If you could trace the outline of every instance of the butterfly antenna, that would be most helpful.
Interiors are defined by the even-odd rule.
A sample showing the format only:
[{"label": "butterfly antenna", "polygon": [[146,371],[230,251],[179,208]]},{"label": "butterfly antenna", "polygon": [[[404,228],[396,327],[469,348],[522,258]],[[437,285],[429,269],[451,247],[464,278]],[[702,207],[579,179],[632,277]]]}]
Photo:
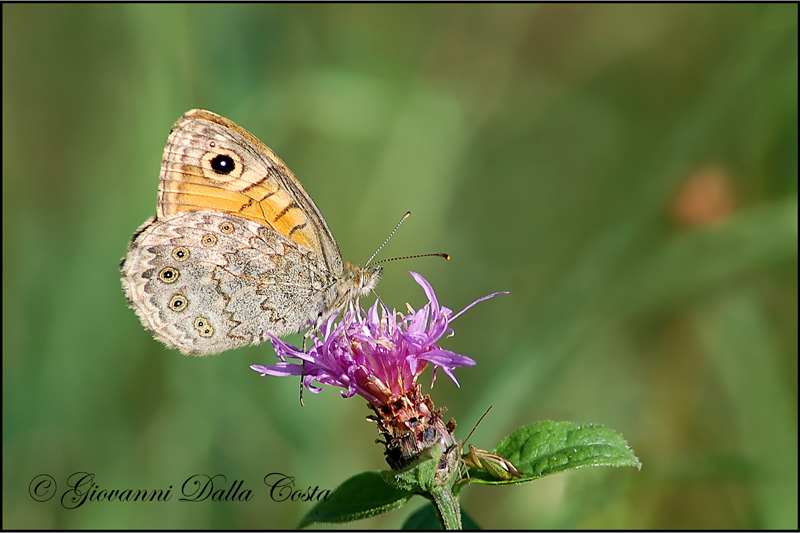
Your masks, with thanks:
[{"label": "butterfly antenna", "polygon": [[429,254],[424,254],[407,256],[391,258],[378,261],[373,264],[378,264],[392,261],[409,259],[425,257],[441,257],[449,261],[450,259],[450,255],[446,253],[427,253]]},{"label": "butterfly antenna", "polygon": [[[364,268],[371,264],[374,258],[388,242],[396,232],[404,221],[412,214],[408,210],[403,216],[389,235],[385,240],[371,256],[364,266]],[[377,264],[399,260],[426,257],[435,256],[444,258],[449,261],[450,259],[450,255],[446,253],[427,253],[429,254],[412,255],[381,260],[374,263]]]},{"label": "butterfly antenna", "polygon": [[389,235],[381,245],[377,249],[372,255],[363,267],[366,268],[380,251],[387,243],[396,232],[402,223],[411,215],[411,211],[407,211],[403,216]]}]

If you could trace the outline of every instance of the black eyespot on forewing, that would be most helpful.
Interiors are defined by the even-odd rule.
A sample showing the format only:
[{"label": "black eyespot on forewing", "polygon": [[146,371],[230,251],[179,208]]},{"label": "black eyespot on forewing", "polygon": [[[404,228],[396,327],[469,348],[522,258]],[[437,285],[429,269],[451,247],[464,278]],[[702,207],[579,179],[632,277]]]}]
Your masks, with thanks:
[{"label": "black eyespot on forewing", "polygon": [[235,168],[235,164],[233,159],[229,156],[224,154],[221,154],[214,157],[210,162],[212,170],[216,173],[222,175],[227,175],[231,173]]}]

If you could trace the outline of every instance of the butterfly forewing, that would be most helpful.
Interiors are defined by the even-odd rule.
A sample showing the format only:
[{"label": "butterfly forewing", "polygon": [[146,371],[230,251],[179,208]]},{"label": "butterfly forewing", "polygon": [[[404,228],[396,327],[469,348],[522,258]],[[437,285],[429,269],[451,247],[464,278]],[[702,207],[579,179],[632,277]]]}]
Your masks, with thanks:
[{"label": "butterfly forewing", "polygon": [[300,183],[279,157],[250,133],[229,120],[208,111],[192,109],[174,125],[163,154],[158,208],[159,216],[165,219],[183,212],[206,209],[227,213],[259,222],[323,257],[332,273],[341,271],[342,260],[336,241],[316,205]]}]

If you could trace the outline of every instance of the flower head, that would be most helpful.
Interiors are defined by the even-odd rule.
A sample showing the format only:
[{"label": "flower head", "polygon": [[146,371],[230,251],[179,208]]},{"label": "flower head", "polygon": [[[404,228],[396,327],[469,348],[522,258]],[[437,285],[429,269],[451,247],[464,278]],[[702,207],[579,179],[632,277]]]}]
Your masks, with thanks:
[{"label": "flower head", "polygon": [[[443,335],[453,333],[450,323],[473,305],[501,293],[496,293],[477,300],[455,315],[449,308],[440,306],[431,285],[418,274],[410,272],[428,296],[428,303],[416,312],[409,307],[408,315],[393,311],[377,301],[367,312],[352,303],[337,325],[335,314],[321,327],[318,335],[308,335],[314,344],[307,351],[303,351],[271,335],[270,338],[280,362],[271,366],[251,365],[252,369],[264,375],[283,376],[302,374],[306,388],[316,393],[322,390],[312,382],[343,387],[342,397],[350,397],[357,393],[368,400],[373,406],[378,407],[414,389],[418,377],[429,364],[434,365],[434,376],[439,366],[458,385],[452,371],[458,367],[476,365],[472,359],[441,348],[436,344]],[[299,363],[288,362],[286,358],[297,359]]]},{"label": "flower head", "polygon": [[[378,301],[367,311],[352,303],[339,323],[335,325],[336,316],[332,316],[317,333],[308,336],[314,343],[307,352],[269,335],[280,362],[272,366],[252,365],[252,369],[264,375],[284,376],[301,375],[306,388],[316,393],[322,389],[312,383],[343,387],[342,397],[351,397],[356,394],[366,398],[375,414],[369,419],[376,422],[384,443],[386,460],[393,470],[404,470],[434,446],[441,446],[442,453],[434,477],[434,482],[443,485],[450,479],[458,464],[457,442],[454,436],[455,420],[445,423],[442,418],[443,408],[435,409],[429,396],[423,395],[417,379],[430,363],[434,366],[433,380],[439,366],[458,385],[452,370],[458,367],[476,365],[471,358],[443,349],[436,344],[443,335],[453,333],[450,323],[470,307],[499,293],[493,294],[477,300],[455,315],[449,308],[440,306],[431,285],[418,274],[410,272],[428,296],[428,303],[416,312],[409,307],[408,314],[391,311]],[[288,362],[287,358],[295,359],[300,363]]]}]

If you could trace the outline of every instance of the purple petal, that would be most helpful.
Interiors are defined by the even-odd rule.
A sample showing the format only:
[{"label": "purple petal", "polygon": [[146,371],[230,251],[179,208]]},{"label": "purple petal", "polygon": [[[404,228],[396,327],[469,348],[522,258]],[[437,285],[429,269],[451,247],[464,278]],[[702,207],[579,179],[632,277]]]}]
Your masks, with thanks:
[{"label": "purple petal", "polygon": [[483,297],[473,302],[467,306],[455,315],[451,317],[451,321],[456,318],[475,305],[481,302],[502,294],[508,294],[508,291],[504,291],[500,292],[497,292]]},{"label": "purple petal", "polygon": [[409,272],[412,276],[423,289],[431,304],[434,311],[438,311],[439,305],[432,287],[422,276],[414,272],[410,271]]},{"label": "purple petal", "polygon": [[[345,311],[329,317],[316,332],[307,333],[306,339],[312,341],[312,345],[307,352],[269,335],[280,362],[272,366],[252,365],[252,369],[264,375],[284,376],[303,375],[303,385],[312,392],[319,393],[324,385],[341,387],[343,398],[358,394],[379,407],[394,396],[416,385],[416,380],[429,362],[433,367],[432,383],[440,367],[459,386],[453,372],[455,368],[477,364],[471,358],[443,349],[436,345],[440,338],[454,334],[450,322],[478,303],[503,293],[496,293],[474,301],[454,316],[452,310],[439,304],[434,289],[420,274],[409,272],[425,293],[429,302],[416,311],[409,306],[407,313],[399,313],[390,309],[378,299],[366,310],[360,307],[358,301],[351,302]],[[287,362],[287,358],[294,359],[292,363]]]},{"label": "purple petal", "polygon": [[251,369],[261,373],[262,376],[270,375],[282,377],[296,375],[300,375],[303,373],[302,369],[302,365],[284,362],[280,362],[269,366],[257,365],[251,365]]},{"label": "purple petal", "polygon": [[453,373],[452,372],[450,368],[446,367],[441,367],[444,371],[451,379],[455,384],[456,386],[460,388],[460,384]]},{"label": "purple petal", "polygon": [[420,355],[419,358],[430,362],[436,365],[446,367],[452,367],[473,366],[477,363],[470,358],[444,349],[439,348],[427,351]]}]

